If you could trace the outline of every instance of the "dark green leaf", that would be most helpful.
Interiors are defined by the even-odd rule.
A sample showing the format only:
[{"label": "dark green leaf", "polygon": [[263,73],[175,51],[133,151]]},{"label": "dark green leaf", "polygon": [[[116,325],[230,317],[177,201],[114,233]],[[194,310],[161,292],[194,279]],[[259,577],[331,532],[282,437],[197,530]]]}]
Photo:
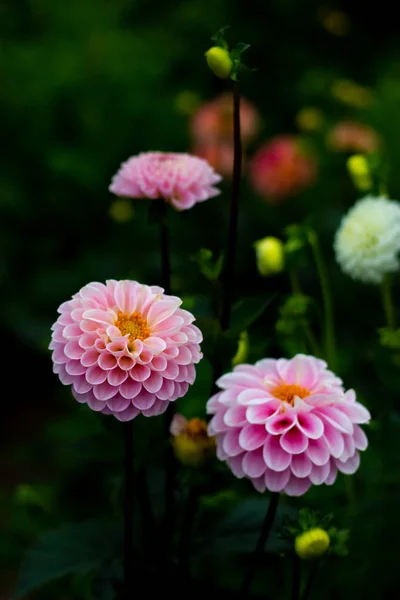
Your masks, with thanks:
[{"label": "dark green leaf", "polygon": [[119,554],[121,543],[121,533],[119,525],[115,522],[95,520],[78,523],[65,524],[56,530],[44,533],[32,548],[27,553],[21,567],[16,588],[15,597],[17,599],[51,581],[72,573],[86,573],[92,571],[101,566],[102,563],[111,559]]}]

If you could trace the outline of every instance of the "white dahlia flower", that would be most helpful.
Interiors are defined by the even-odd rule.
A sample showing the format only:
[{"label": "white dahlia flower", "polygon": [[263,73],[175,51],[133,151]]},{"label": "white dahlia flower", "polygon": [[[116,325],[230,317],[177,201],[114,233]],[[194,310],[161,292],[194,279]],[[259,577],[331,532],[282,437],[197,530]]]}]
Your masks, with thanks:
[{"label": "white dahlia flower", "polygon": [[383,197],[366,196],[355,204],[342,219],[340,226],[335,236],[334,247],[337,261],[344,272],[356,280],[366,283],[380,284],[386,273],[391,273],[397,270],[400,264],[397,256],[400,250],[400,203]]}]

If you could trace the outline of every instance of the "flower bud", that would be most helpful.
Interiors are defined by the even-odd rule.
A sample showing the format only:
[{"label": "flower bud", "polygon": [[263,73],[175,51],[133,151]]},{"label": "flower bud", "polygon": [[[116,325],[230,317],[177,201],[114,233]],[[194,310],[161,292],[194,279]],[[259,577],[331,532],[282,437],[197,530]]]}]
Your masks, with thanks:
[{"label": "flower bud", "polygon": [[227,50],[223,48],[218,46],[214,46],[209,49],[205,54],[207,63],[211,71],[218,77],[224,79],[228,79],[232,71],[233,66],[233,62]]},{"label": "flower bud", "polygon": [[329,547],[330,543],[330,538],[328,534],[324,529],[318,528],[313,528],[300,534],[295,539],[295,553],[302,559],[310,560],[318,558],[325,554]]},{"label": "flower bud", "polygon": [[348,159],[347,164],[348,171],[351,177],[356,188],[361,191],[367,191],[371,189],[372,185],[372,179],[370,169],[367,160],[363,155],[359,154],[355,154]]},{"label": "flower bud", "polygon": [[198,418],[193,418],[188,420],[182,415],[176,414],[171,422],[170,431],[172,435],[172,444],[175,455],[178,461],[187,466],[199,466],[215,454],[215,438],[208,436],[206,421]]},{"label": "flower bud", "polygon": [[266,237],[255,242],[254,245],[256,253],[256,260],[259,273],[263,276],[267,276],[279,273],[284,269],[284,245],[280,239],[273,237]]}]

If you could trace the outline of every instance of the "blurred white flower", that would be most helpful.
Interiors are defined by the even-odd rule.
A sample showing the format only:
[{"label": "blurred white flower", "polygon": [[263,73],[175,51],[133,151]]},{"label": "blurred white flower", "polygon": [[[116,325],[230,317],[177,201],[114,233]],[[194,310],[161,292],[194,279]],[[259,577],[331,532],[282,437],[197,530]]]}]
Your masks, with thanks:
[{"label": "blurred white flower", "polygon": [[334,247],[337,261],[344,272],[356,280],[364,282],[377,284],[381,283],[386,273],[396,272],[400,265],[397,255],[400,250],[400,204],[383,197],[366,196],[355,204],[343,218],[334,240]]}]

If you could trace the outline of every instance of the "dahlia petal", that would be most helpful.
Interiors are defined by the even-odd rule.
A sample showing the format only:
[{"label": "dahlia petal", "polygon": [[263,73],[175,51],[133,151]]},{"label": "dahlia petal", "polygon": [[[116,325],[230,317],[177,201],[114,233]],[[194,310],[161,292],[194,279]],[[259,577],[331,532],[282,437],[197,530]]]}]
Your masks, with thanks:
[{"label": "dahlia petal", "polygon": [[80,359],[81,364],[85,367],[90,367],[93,365],[97,364],[100,354],[97,349],[92,347],[92,348],[85,350],[82,355]]},{"label": "dahlia petal", "polygon": [[178,364],[173,361],[169,360],[166,368],[163,373],[163,377],[169,379],[175,380],[179,373],[179,368]]},{"label": "dahlia petal", "polygon": [[63,346],[57,346],[53,351],[52,355],[52,359],[54,363],[59,364],[65,364],[70,359],[65,355]]},{"label": "dahlia petal", "polygon": [[243,462],[243,454],[239,454],[234,456],[230,456],[227,460],[227,464],[228,464],[233,474],[238,478],[243,478],[245,475],[242,464]]},{"label": "dahlia petal", "polygon": [[266,440],[263,449],[263,455],[266,465],[272,470],[278,472],[284,471],[288,468],[291,463],[292,458],[291,454],[285,451],[282,447],[280,443],[280,436],[275,436],[269,435]]},{"label": "dahlia petal", "polygon": [[117,365],[117,360],[115,356],[106,352],[102,352],[98,357],[98,361],[97,361],[100,368],[104,370],[110,370],[114,369]]},{"label": "dahlia petal", "polygon": [[325,482],[329,475],[331,470],[330,463],[329,461],[324,464],[319,466],[319,465],[314,464],[310,473],[309,476],[310,481],[315,485],[319,485]]},{"label": "dahlia petal", "polygon": [[83,312],[82,317],[83,319],[93,321],[100,324],[105,325],[113,325],[117,318],[117,314],[110,308],[105,310],[99,309],[90,309]]},{"label": "dahlia petal", "polygon": [[224,415],[224,422],[227,426],[231,426],[235,427],[244,425],[246,422],[246,407],[238,405],[237,406],[233,406],[228,409]]},{"label": "dahlia petal", "polygon": [[292,475],[290,478],[283,491],[289,496],[294,497],[298,497],[306,493],[311,486],[311,481],[307,478],[299,478]]},{"label": "dahlia petal", "polygon": [[358,450],[362,450],[362,451],[366,449],[368,445],[368,442],[366,434],[364,432],[360,427],[356,425],[354,428],[353,437],[355,448]]},{"label": "dahlia petal", "polygon": [[151,408],[154,404],[156,400],[156,396],[153,394],[151,394],[145,390],[142,389],[142,390],[138,395],[133,398],[132,402],[134,406],[141,410]]},{"label": "dahlia petal", "polygon": [[191,363],[193,359],[192,354],[189,348],[184,346],[180,346],[179,348],[179,352],[175,360],[177,364],[182,365],[186,365]]},{"label": "dahlia petal", "polygon": [[308,447],[306,451],[307,455],[310,459],[315,465],[320,466],[325,464],[329,461],[330,455],[329,448],[324,438],[320,438],[316,439],[310,439],[309,442]]},{"label": "dahlia petal", "polygon": [[144,348],[148,348],[153,354],[157,354],[161,353],[165,349],[167,345],[165,341],[159,337],[150,336],[143,341],[143,344]]},{"label": "dahlia petal", "polygon": [[96,341],[96,336],[92,334],[84,334],[80,337],[79,341],[79,345],[85,350],[93,347]]},{"label": "dahlia petal", "polygon": [[107,401],[118,393],[118,388],[110,385],[106,381],[93,387],[93,394],[98,400]]},{"label": "dahlia petal", "polygon": [[222,406],[223,405],[229,407],[233,405],[236,405],[237,399],[237,391],[235,390],[224,390],[220,392],[219,393],[219,400]]},{"label": "dahlia petal", "polygon": [[163,356],[154,356],[152,360],[150,365],[149,365],[152,370],[157,371],[164,371],[167,365],[167,359]]},{"label": "dahlia petal", "polygon": [[228,428],[225,423],[224,419],[224,415],[227,410],[221,410],[216,413],[214,417],[209,421],[208,427],[209,435],[213,435],[224,432],[228,430]]},{"label": "dahlia petal", "polygon": [[249,388],[255,388],[260,389],[264,391],[264,385],[263,381],[260,377],[251,375],[247,373],[235,372],[226,374],[219,378],[216,383],[220,388],[225,389],[234,387]]},{"label": "dahlia petal", "polygon": [[130,356],[124,355],[118,357],[117,362],[119,368],[123,370],[128,371],[130,372],[135,366],[136,365],[136,361]]},{"label": "dahlia petal", "polygon": [[283,449],[292,454],[299,454],[306,450],[308,446],[309,442],[308,438],[301,430],[294,426],[283,434],[280,439],[280,443]]},{"label": "dahlia petal", "polygon": [[256,424],[261,423],[265,423],[269,417],[271,417],[276,414],[279,409],[280,405],[279,400],[264,401],[266,402],[263,404],[255,405],[251,405],[247,406],[246,417],[249,423],[254,423]]},{"label": "dahlia petal", "polygon": [[159,400],[164,401],[169,400],[173,394],[174,392],[175,386],[174,382],[168,379],[163,379],[163,383],[160,389],[156,394],[159,399]]},{"label": "dahlia petal", "polygon": [[122,370],[118,367],[116,367],[116,368],[108,372],[107,377],[108,383],[113,386],[118,386],[126,380],[128,376],[127,372]]},{"label": "dahlia petal", "polygon": [[331,459],[330,470],[330,472],[324,483],[326,484],[324,485],[331,485],[335,482],[337,475],[337,469],[335,463],[334,465]]},{"label": "dahlia petal", "polygon": [[237,397],[237,402],[246,406],[262,404],[273,399],[268,396],[266,390],[254,389],[239,389],[240,390],[235,389],[230,391],[234,392]]},{"label": "dahlia petal", "polygon": [[118,307],[123,313],[131,314],[136,311],[137,301],[137,285],[135,285],[135,282],[127,280],[117,281],[114,291],[114,296],[116,303]]},{"label": "dahlia petal", "polygon": [[[175,299],[175,301],[167,300],[161,300],[152,304],[147,315],[147,319],[150,327],[152,328],[159,324],[167,319],[176,312],[177,307],[179,306],[181,302],[179,299]],[[182,321],[182,325],[184,324]]]},{"label": "dahlia petal", "polygon": [[357,402],[342,402],[336,406],[340,411],[344,412],[347,417],[354,423],[369,423],[371,416],[368,410],[363,406]]},{"label": "dahlia petal", "polygon": [[225,435],[222,444],[222,446],[225,452],[231,457],[238,455],[243,453],[243,449],[239,443],[240,429],[230,429]]},{"label": "dahlia petal", "polygon": [[83,375],[86,371],[86,367],[83,366],[79,360],[69,360],[65,365],[66,372],[70,375]]},{"label": "dahlia petal", "polygon": [[152,372],[148,379],[146,379],[143,383],[144,388],[149,392],[155,394],[153,393],[157,393],[160,389],[163,383],[163,378],[160,374],[156,372]]},{"label": "dahlia petal", "polygon": [[94,396],[92,392],[87,393],[87,399],[86,401],[89,407],[93,410],[97,412],[99,412],[103,410],[105,405],[104,401],[100,400],[99,400]]},{"label": "dahlia petal", "polygon": [[353,425],[350,420],[343,412],[332,406],[321,406],[316,410],[316,414],[318,414],[318,416],[322,416],[324,422],[328,421],[327,422],[334,426],[343,433],[353,434]]},{"label": "dahlia petal", "polygon": [[270,417],[265,423],[265,427],[268,432],[273,435],[283,434],[294,426],[296,422],[296,415],[294,411],[287,411],[283,413],[279,413]]},{"label": "dahlia petal", "polygon": [[255,478],[251,478],[251,482],[256,490],[261,493],[265,492],[266,486],[265,481],[265,477],[263,476]]},{"label": "dahlia petal", "polygon": [[360,457],[358,452],[356,451],[352,457],[350,457],[344,462],[337,459],[336,464],[338,470],[345,474],[352,474],[356,472],[360,464]]},{"label": "dahlia petal", "polygon": [[[216,453],[217,458],[222,461],[226,460],[229,456],[223,449],[222,445],[222,441],[224,436],[224,434],[217,434],[216,439],[217,442]],[[210,433],[208,430],[208,435],[210,435]]]},{"label": "dahlia petal", "polygon": [[259,448],[253,451],[245,453],[243,458],[242,465],[243,470],[246,475],[251,478],[257,478],[262,476],[265,472],[267,467],[263,455],[263,448]]},{"label": "dahlia petal", "polygon": [[164,336],[172,334],[178,332],[182,327],[184,323],[183,318],[177,315],[173,315],[162,321],[157,324],[152,326],[153,333],[159,334]]},{"label": "dahlia petal", "polygon": [[330,452],[333,457],[339,458],[343,452],[344,448],[344,444],[343,435],[336,427],[325,421],[324,426],[324,439],[328,446]]},{"label": "dahlia petal", "polygon": [[137,408],[131,405],[126,409],[122,411],[114,413],[113,413],[115,417],[116,418],[120,421],[124,422],[129,421],[135,418],[140,412]]},{"label": "dahlia petal", "polygon": [[[74,382],[76,377],[72,375],[67,372],[66,369],[65,365],[59,365],[59,372],[58,372],[60,380],[64,385],[68,385]],[[84,375],[82,379],[85,379]]]},{"label": "dahlia petal", "polygon": [[137,382],[142,382],[149,378],[151,373],[151,371],[148,366],[137,364],[130,370],[130,377]]},{"label": "dahlia petal", "polygon": [[141,383],[130,378],[127,378],[119,387],[119,392],[123,397],[131,400],[137,396],[142,389],[142,385]]},{"label": "dahlia petal", "polygon": [[72,323],[74,324],[67,325],[63,330],[62,334],[64,338],[69,339],[79,338],[82,334],[82,331],[77,323]]},{"label": "dahlia petal", "polygon": [[293,358],[285,363],[277,362],[277,369],[283,381],[284,381],[288,384],[296,384],[307,389],[312,389],[318,376],[318,369],[315,361],[317,360],[313,357],[302,354],[298,354]]},{"label": "dahlia petal", "polygon": [[267,468],[264,476],[265,478],[265,483],[268,490],[272,492],[279,492],[283,490],[287,484],[290,478],[291,473],[289,468],[280,472],[277,472]]},{"label": "dahlia petal", "polygon": [[306,454],[307,453],[298,454],[293,456],[291,462],[290,467],[293,474],[294,475],[299,478],[304,478],[308,476],[311,471],[313,464]]},{"label": "dahlia petal", "polygon": [[131,400],[126,398],[125,398],[119,394],[118,394],[112,398],[108,399],[106,402],[108,408],[113,412],[120,412],[126,409],[131,404]]},{"label": "dahlia petal", "polygon": [[80,359],[84,352],[84,351],[76,340],[72,340],[67,343],[64,348],[64,352],[66,356],[70,359]]},{"label": "dahlia petal", "polygon": [[251,451],[256,449],[263,445],[266,439],[267,434],[264,425],[250,424],[244,427],[240,432],[239,439],[239,444],[243,450]]},{"label": "dahlia petal", "polygon": [[[86,393],[87,392],[92,389],[92,385],[87,381],[85,376],[83,375],[78,377],[74,377],[72,382],[70,381],[67,383],[72,383],[74,389],[77,393],[82,394]],[[60,373],[60,378],[62,382],[62,380],[61,375]]]},{"label": "dahlia petal", "polygon": [[156,400],[152,407],[148,409],[143,409],[142,414],[146,417],[157,416],[162,414],[167,410],[169,403],[164,401]]},{"label": "dahlia petal", "polygon": [[300,430],[309,438],[316,439],[322,436],[324,432],[324,425],[320,418],[316,415],[310,412],[301,412],[297,414],[297,425]]},{"label": "dahlia petal", "polygon": [[106,380],[107,376],[107,372],[102,369],[97,365],[92,365],[94,366],[89,367],[86,372],[86,379],[90,384],[95,385],[103,383]]}]

